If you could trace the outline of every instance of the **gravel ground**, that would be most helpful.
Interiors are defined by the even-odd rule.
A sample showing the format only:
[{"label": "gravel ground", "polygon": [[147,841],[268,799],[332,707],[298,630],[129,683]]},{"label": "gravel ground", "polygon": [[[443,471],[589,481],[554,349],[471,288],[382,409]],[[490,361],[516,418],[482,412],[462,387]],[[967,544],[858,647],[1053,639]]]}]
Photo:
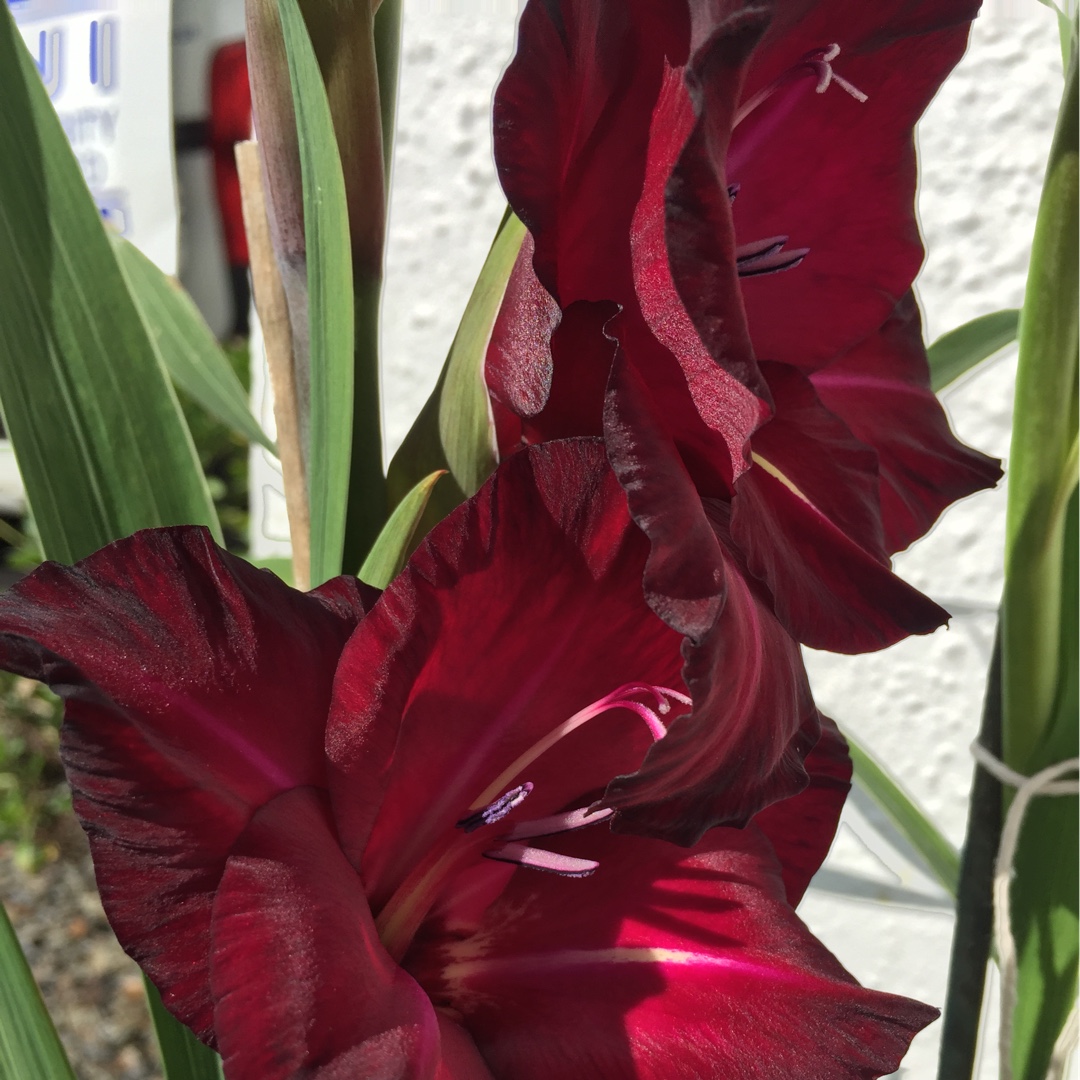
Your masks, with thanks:
[{"label": "gravel ground", "polygon": [[138,968],[121,950],[106,920],[95,887],[86,839],[73,819],[67,819],[57,829],[58,857],[31,873],[18,867],[10,845],[0,845],[0,894],[79,1080],[160,1080],[161,1075]]}]

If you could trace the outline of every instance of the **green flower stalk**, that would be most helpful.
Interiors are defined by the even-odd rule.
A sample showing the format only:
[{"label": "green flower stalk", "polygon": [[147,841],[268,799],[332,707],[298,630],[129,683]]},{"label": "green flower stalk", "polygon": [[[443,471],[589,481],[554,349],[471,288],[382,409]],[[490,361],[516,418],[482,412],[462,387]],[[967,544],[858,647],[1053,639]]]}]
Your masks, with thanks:
[{"label": "green flower stalk", "polygon": [[[1003,747],[1005,764],[1027,776],[1077,755],[1077,580],[1078,196],[1077,63],[1072,56],[1038,215],[1019,337],[1019,360],[1010,470],[1002,628]],[[1018,951],[1018,999],[1013,1018],[1011,1065],[1016,1080],[1041,1080],[1076,993],[1078,951],[1077,816],[1076,797],[1060,796],[1036,799],[1024,821],[1012,887],[1012,928]]]}]

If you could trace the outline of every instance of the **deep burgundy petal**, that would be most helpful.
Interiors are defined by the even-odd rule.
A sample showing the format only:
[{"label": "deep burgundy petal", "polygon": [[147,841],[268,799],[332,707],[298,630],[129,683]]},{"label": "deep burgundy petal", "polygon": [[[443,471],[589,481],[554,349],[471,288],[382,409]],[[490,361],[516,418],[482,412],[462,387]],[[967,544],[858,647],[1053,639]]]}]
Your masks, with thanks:
[{"label": "deep burgundy petal", "polygon": [[434,1080],[440,1053],[439,1027],[431,1003],[418,985],[391,959],[378,940],[360,878],[342,854],[322,794],[308,787],[281,794],[258,811],[231,851],[214,903],[210,947],[215,1030],[229,1080],[350,1080],[355,1077],[392,1077],[396,1080]]},{"label": "deep burgundy petal", "polygon": [[721,546],[725,580],[724,601],[720,617],[700,643],[685,642],[683,678],[694,702],[693,711],[670,722],[667,735],[652,746],[640,769],[633,775],[619,777],[609,785],[602,803],[620,810],[614,829],[693,845],[709,827],[719,824],[742,824],[768,803],[794,795],[808,783],[802,760],[818,738],[818,715],[811,696],[799,649],[748,581],[726,548]]},{"label": "deep burgundy petal", "polygon": [[859,653],[885,648],[911,634],[929,633],[946,622],[949,613],[892,573],[888,567],[853,541],[802,494],[763,468],[754,468],[741,477],[732,504],[731,533],[751,573],[765,583],[771,595],[772,608],[788,631],[798,640],[811,647],[844,653]]},{"label": "deep burgundy petal", "polygon": [[[692,3],[688,67],[680,72],[667,65],[686,53],[685,27],[672,21],[673,36],[643,35],[644,17],[632,29],[601,2],[530,5],[506,85],[500,151],[506,158],[509,196],[537,232],[536,267],[565,307],[581,297],[611,296],[624,309],[612,329],[623,347],[608,386],[604,431],[612,463],[626,484],[635,518],[653,539],[653,561],[646,587],[652,606],[679,629],[700,634],[708,615],[689,614],[674,575],[660,572],[675,550],[664,538],[686,533],[694,553],[703,553],[697,510],[682,508],[667,480],[686,476],[705,497],[720,497],[747,466],[746,440],[772,413],[773,398],[755,356],[782,360],[811,373],[829,364],[818,389],[834,412],[784,409],[756,437],[767,460],[782,432],[789,449],[835,419],[830,455],[795,455],[779,469],[787,478],[814,465],[819,483],[798,484],[819,512],[858,546],[853,588],[815,581],[778,609],[796,633],[803,633],[808,593],[848,592],[864,604],[872,592],[902,608],[863,637],[841,624],[828,636],[819,617],[809,632],[850,652],[930,624],[931,610],[868,565],[921,535],[947,502],[993,481],[993,464],[955,443],[935,402],[909,373],[921,364],[917,326],[895,331],[897,298],[907,292],[921,254],[913,211],[912,125],[964,45],[972,2],[888,4],[870,14],[835,0],[810,7],[799,0],[778,4],[768,17],[760,5]],[[499,429],[504,452],[518,443],[597,431],[595,393],[609,362],[597,325],[552,360],[547,332],[530,315],[509,361],[488,362],[496,398],[522,416],[534,417],[542,396],[545,414],[519,428],[504,417]],[[779,236],[792,249],[811,251],[792,272],[739,281],[734,257],[741,244]],[[708,604],[718,578],[715,556],[686,558],[696,575],[681,586]],[[776,591],[787,584],[759,541],[744,556]],[[628,229],[632,289],[625,272],[626,189],[641,187]],[[904,383],[906,405],[890,414],[898,395],[870,389],[867,378]],[[862,443],[880,456],[880,481],[855,462]],[[821,82],[823,48],[840,43],[831,87]],[[613,75],[631,56],[642,66],[640,78]],[[536,392],[560,381],[570,391],[548,398]],[[733,528],[740,541],[750,516],[745,505]],[[783,500],[766,515],[777,523],[787,514]],[[780,211],[808,225],[805,236]],[[868,349],[874,373],[859,370]],[[846,554],[825,573],[842,572]],[[640,112],[651,107],[646,133]],[[809,562],[830,563],[819,551]]]},{"label": "deep burgundy petal", "polygon": [[874,451],[854,436],[846,424],[823,405],[810,379],[791,366],[767,362],[761,365],[775,404],[775,416],[755,433],[750,446],[756,466],[780,473],[837,528],[879,562],[886,562],[879,496],[878,458]]},{"label": "deep burgundy petal", "polygon": [[607,335],[605,328],[618,309],[613,303],[578,301],[567,308],[549,343],[552,360],[550,393],[540,414],[526,420],[522,430],[526,441],[532,443],[582,435],[601,436],[604,395],[616,350],[616,343]]},{"label": "deep burgundy petal", "polygon": [[176,528],[143,532],[109,546],[71,568],[48,562],[0,599],[0,666],[49,683],[67,702],[61,747],[78,814],[89,834],[102,899],[120,941],[156,982],[170,1008],[205,1038],[211,1033],[205,949],[212,900],[230,843],[242,832],[251,813],[278,792],[300,784],[324,784],[322,737],[334,671],[343,645],[362,615],[366,595],[356,582],[336,581],[307,596],[291,590],[274,576],[216,548],[205,529]]},{"label": "deep burgundy petal", "polygon": [[[746,334],[734,264],[733,243],[726,191],[716,217],[707,227],[691,216],[679,219],[689,232],[675,246],[708,242],[711,258],[698,269],[689,286],[697,297],[703,289],[710,289],[708,319],[720,356],[712,356],[687,312],[673,282],[665,220],[665,192],[672,166],[693,129],[694,116],[681,72],[667,68],[652,118],[645,184],[632,224],[631,241],[636,304],[624,300],[627,311],[620,336],[629,359],[656,400],[656,411],[669,419],[669,427],[688,443],[692,427],[676,413],[690,403],[705,426],[723,437],[698,450],[698,457],[716,457],[731,478],[746,468],[745,445],[750,434],[769,414],[769,396],[754,365],[752,348]],[[658,378],[665,358],[658,344],[664,347],[681,369],[685,383]]]},{"label": "deep burgundy petal", "polygon": [[912,128],[935,92],[964,51],[970,22],[979,8],[978,0],[888,0],[868,6],[843,0],[777,3],[773,21],[747,72],[744,104],[812,50],[839,44],[832,70],[868,97],[860,103],[836,83],[816,94],[816,76],[798,78],[748,115],[735,129],[727,160],[727,182],[740,184],[733,210],[736,234],[744,242],[785,233],[793,246],[811,251],[795,271],[741,282],[750,331],[759,358],[783,361],[812,371],[875,331],[910,287],[923,256],[914,210],[916,167]]},{"label": "deep burgundy petal", "polygon": [[809,779],[809,785],[796,796],[773,804],[754,817],[753,823],[766,834],[779,860],[788,903],[794,908],[798,905],[808,885],[827,855],[839,823],[840,814],[850,788],[852,765],[845,739],[831,719],[821,716],[821,737],[804,761]]},{"label": "deep burgundy petal", "polygon": [[658,615],[681,632],[699,641],[715,623],[723,600],[724,572],[720,545],[706,517],[697,488],[673,439],[653,410],[650,393],[633,367],[617,354],[613,368],[605,408],[605,439],[608,456],[628,501],[630,513],[650,542],[650,553],[644,576],[645,597]]},{"label": "deep burgundy petal", "polygon": [[[626,5],[566,2],[563,6],[530,4],[523,17],[517,54],[497,95],[497,156],[506,162],[504,181],[511,203],[534,231],[536,272],[570,317],[581,300],[611,299],[623,310],[618,333],[628,358],[648,388],[649,405],[709,488],[742,471],[747,435],[767,412],[767,406],[716,363],[701,343],[673,287],[664,242],[664,184],[693,119],[684,87],[664,59],[686,51],[685,33],[669,8],[657,27],[658,9],[633,7],[633,26],[628,26]],[[487,381],[496,401],[531,421],[523,431],[528,441],[600,432],[596,421],[612,352],[597,323],[588,337],[578,330],[548,343],[556,318],[544,289],[523,268],[534,238],[530,236],[513,274],[487,355]],[[718,304],[730,299],[742,319],[733,261],[723,290],[713,290]],[[740,347],[724,355],[743,378],[752,359],[744,332]],[[504,425],[503,451],[512,450],[513,425]],[[632,61],[639,67],[631,80],[621,66]],[[600,28],[609,38],[594,38]]]},{"label": "deep burgundy petal", "polygon": [[517,51],[497,90],[494,107],[495,154],[501,182],[512,207],[534,236],[536,275],[564,308],[579,300],[615,300],[632,294],[629,251],[629,224],[642,187],[649,122],[666,55],[679,64],[686,51],[686,16],[683,4],[656,5],[645,0],[529,0],[520,20]]},{"label": "deep burgundy petal", "polygon": [[[504,458],[524,444],[582,435],[600,436],[604,395],[616,346],[604,329],[619,307],[611,302],[576,301],[563,312],[537,278],[532,268],[533,238],[527,233],[500,307],[485,356],[485,380],[493,404],[500,453]],[[506,411],[520,419],[515,423],[506,423]]]},{"label": "deep burgundy petal", "polygon": [[778,1077],[827,1077],[831,1080],[868,1080],[895,1070],[913,1034],[935,1017],[937,1011],[912,1001],[860,988],[808,931],[789,908],[774,857],[765,837],[752,825],[745,830],[715,829],[690,853],[662,842],[615,836],[597,828],[564,839],[560,851],[601,861],[592,878],[573,880],[519,871],[489,911],[479,932],[463,940],[431,935],[406,961],[437,1004],[445,1003],[459,1012],[496,1076],[524,1080],[587,1076],[599,1080],[771,1080]]},{"label": "deep burgundy petal", "polygon": [[929,385],[929,374],[917,305],[909,292],[878,332],[810,377],[818,396],[832,412],[841,417],[856,437],[876,450],[880,477],[880,497],[886,548],[889,554],[902,549],[927,532],[942,511],[955,500],[995,484],[1002,474],[998,462],[961,444],[951,432],[945,412]]},{"label": "deep burgundy petal", "polygon": [[[648,609],[640,592],[647,542],[633,524],[598,440],[575,440],[526,449],[506,460],[481,492],[434,529],[352,638],[339,666],[326,750],[336,769],[330,787],[344,847],[364,877],[375,912],[427,854],[461,835],[455,823],[518,756],[574,714],[630,681],[681,688],[679,637]],[[529,817],[562,810],[568,800],[600,792],[613,773],[635,769],[652,739],[643,721],[623,710],[593,719],[489,795],[492,800],[517,783],[534,782]]]},{"label": "deep burgundy petal", "polygon": [[[744,69],[767,23],[767,12],[760,5],[737,5],[735,13],[714,23],[707,19],[695,20],[695,49],[684,75],[693,103],[694,123],[667,180],[665,193],[666,243],[674,285],[704,346],[714,361],[768,405],[768,391],[754,358],[761,353],[748,331],[740,293],[735,261],[736,240],[726,166],[729,139]],[[675,125],[679,116],[685,114],[688,101],[677,89],[671,87],[660,105],[667,105],[666,116],[659,109],[656,124],[661,130]],[[663,181],[663,163],[656,162],[657,175],[643,201],[647,207],[651,194]]]},{"label": "deep burgundy petal", "polygon": [[[561,309],[537,278],[532,266],[534,246],[531,234],[526,233],[506,287],[485,356],[485,381],[491,395],[504,406],[521,417],[533,417],[542,410],[550,394],[552,374],[551,337],[561,319]],[[504,454],[512,448],[499,446]]]}]

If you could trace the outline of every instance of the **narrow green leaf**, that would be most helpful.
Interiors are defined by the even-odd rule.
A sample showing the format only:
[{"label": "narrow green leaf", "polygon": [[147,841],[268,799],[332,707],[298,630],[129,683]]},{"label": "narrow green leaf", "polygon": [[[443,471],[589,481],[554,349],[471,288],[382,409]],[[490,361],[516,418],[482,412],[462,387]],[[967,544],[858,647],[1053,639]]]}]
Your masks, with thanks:
[{"label": "narrow green leaf", "polygon": [[383,149],[385,190],[389,193],[392,170],[400,60],[403,0],[382,0],[374,19],[374,38],[380,102]]},{"label": "narrow green leaf", "polygon": [[211,330],[187,293],[133,245],[115,235],[113,241],[120,266],[141,315],[148,334],[174,383],[207,411],[239,435],[276,453],[276,448],[252,413],[246,392]]},{"label": "narrow green leaf", "polygon": [[385,589],[401,570],[411,552],[418,527],[427,507],[433,490],[441,478],[447,475],[443,469],[426,477],[400,502],[387,522],[359,572],[361,580],[380,589]]},{"label": "narrow green leaf", "polygon": [[484,375],[484,362],[493,327],[501,306],[507,283],[525,237],[525,226],[511,213],[503,222],[475,285],[448,356],[445,381],[439,405],[439,430],[452,474],[467,495],[473,495],[495,467],[494,436]]},{"label": "narrow green leaf", "polygon": [[[392,45],[394,13],[392,7],[383,18],[385,4],[372,4],[366,0],[298,0],[322,75],[342,168],[349,226],[354,310],[354,357],[350,469],[342,563],[352,569],[358,566],[375,541],[387,516],[385,475],[383,471],[379,377],[379,317],[383,271],[387,205],[384,119],[384,83],[394,72],[379,70],[380,50]],[[309,257],[312,236],[307,232]],[[394,57],[383,55],[389,65]],[[301,125],[301,142],[306,137]]]},{"label": "narrow green leaf", "polygon": [[164,1080],[224,1080],[221,1058],[217,1053],[199,1041],[189,1029],[178,1021],[167,1011],[156,988],[144,977],[147,999],[164,1067]]},{"label": "narrow green leaf", "polygon": [[[1080,369],[1080,249],[1080,152],[1077,56],[1072,54],[1037,218],[1021,324],[1006,526],[1006,570],[1002,612],[1003,742],[1005,762],[1026,776],[1078,753],[1076,689],[1077,440]],[[1077,854],[1080,846],[1076,797],[1037,798],[1025,818],[1012,886],[1012,928],[1018,951],[1018,1003],[1013,1017],[1012,1064],[1016,1080],[1043,1080],[1056,1039],[1075,1000],[1080,939]]]},{"label": "narrow green leaf", "polygon": [[882,766],[845,731],[854,768],[854,779],[874,800],[923,860],[930,874],[938,880],[951,896],[956,897],[959,875],[959,856],[956,850]]},{"label": "narrow green leaf", "polygon": [[440,468],[449,470],[454,484],[444,480],[431,503],[444,515],[466,496],[473,495],[495,467],[496,461],[488,398],[482,372],[486,351],[507,284],[525,234],[524,225],[507,210],[472,293],[436,387],[390,465],[388,480],[391,506],[399,503],[421,478]]},{"label": "narrow green leaf", "polygon": [[379,313],[381,301],[381,278],[367,276],[354,278],[354,389],[352,405],[352,441],[346,523],[342,560],[345,567],[351,570],[368,554],[385,522],[388,514],[386,480],[383,468],[379,379]]},{"label": "narrow green leaf", "polygon": [[939,391],[975,366],[1016,339],[1020,314],[1018,309],[1006,309],[976,318],[938,338],[927,350],[933,391]]},{"label": "narrow green leaf", "polygon": [[353,421],[353,355],[355,334],[353,280],[345,184],[328,101],[320,70],[297,0],[278,0],[299,135],[304,197],[304,218],[308,266],[308,302],[311,355],[311,441],[308,463],[308,483],[311,517],[311,582],[314,587],[341,572],[348,501]]},{"label": "narrow green leaf", "polygon": [[[1052,0],[1037,0],[1042,4],[1054,12],[1058,26],[1062,60],[1062,70],[1067,73],[1074,48],[1075,50],[1077,32],[1075,26],[1075,19],[1071,19],[1064,9],[1057,3]],[[1067,7],[1075,6],[1068,3]]]},{"label": "narrow green leaf", "polygon": [[9,1080],[76,1080],[73,1072],[16,937],[6,911],[0,903],[0,1079]]},{"label": "narrow green leaf", "polygon": [[206,523],[220,536],[213,506],[174,393],[132,299],[95,206],[33,62],[6,5],[0,15],[0,200],[0,402],[45,550],[50,557],[69,563],[141,527],[182,523]]}]

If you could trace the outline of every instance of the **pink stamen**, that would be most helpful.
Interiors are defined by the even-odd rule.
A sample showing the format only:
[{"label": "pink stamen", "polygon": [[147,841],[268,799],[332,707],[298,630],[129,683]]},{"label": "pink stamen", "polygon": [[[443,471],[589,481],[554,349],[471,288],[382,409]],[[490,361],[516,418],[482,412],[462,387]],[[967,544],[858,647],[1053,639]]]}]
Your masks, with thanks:
[{"label": "pink stamen", "polygon": [[572,831],[609,820],[615,812],[612,808],[606,808],[593,811],[588,807],[582,807],[571,811],[520,823],[504,836],[507,842],[517,841],[555,835]]},{"label": "pink stamen", "polygon": [[517,843],[508,843],[483,853],[486,858],[514,864],[531,869],[549,872],[568,877],[585,877],[591,875],[599,866],[599,862],[567,856]]}]

